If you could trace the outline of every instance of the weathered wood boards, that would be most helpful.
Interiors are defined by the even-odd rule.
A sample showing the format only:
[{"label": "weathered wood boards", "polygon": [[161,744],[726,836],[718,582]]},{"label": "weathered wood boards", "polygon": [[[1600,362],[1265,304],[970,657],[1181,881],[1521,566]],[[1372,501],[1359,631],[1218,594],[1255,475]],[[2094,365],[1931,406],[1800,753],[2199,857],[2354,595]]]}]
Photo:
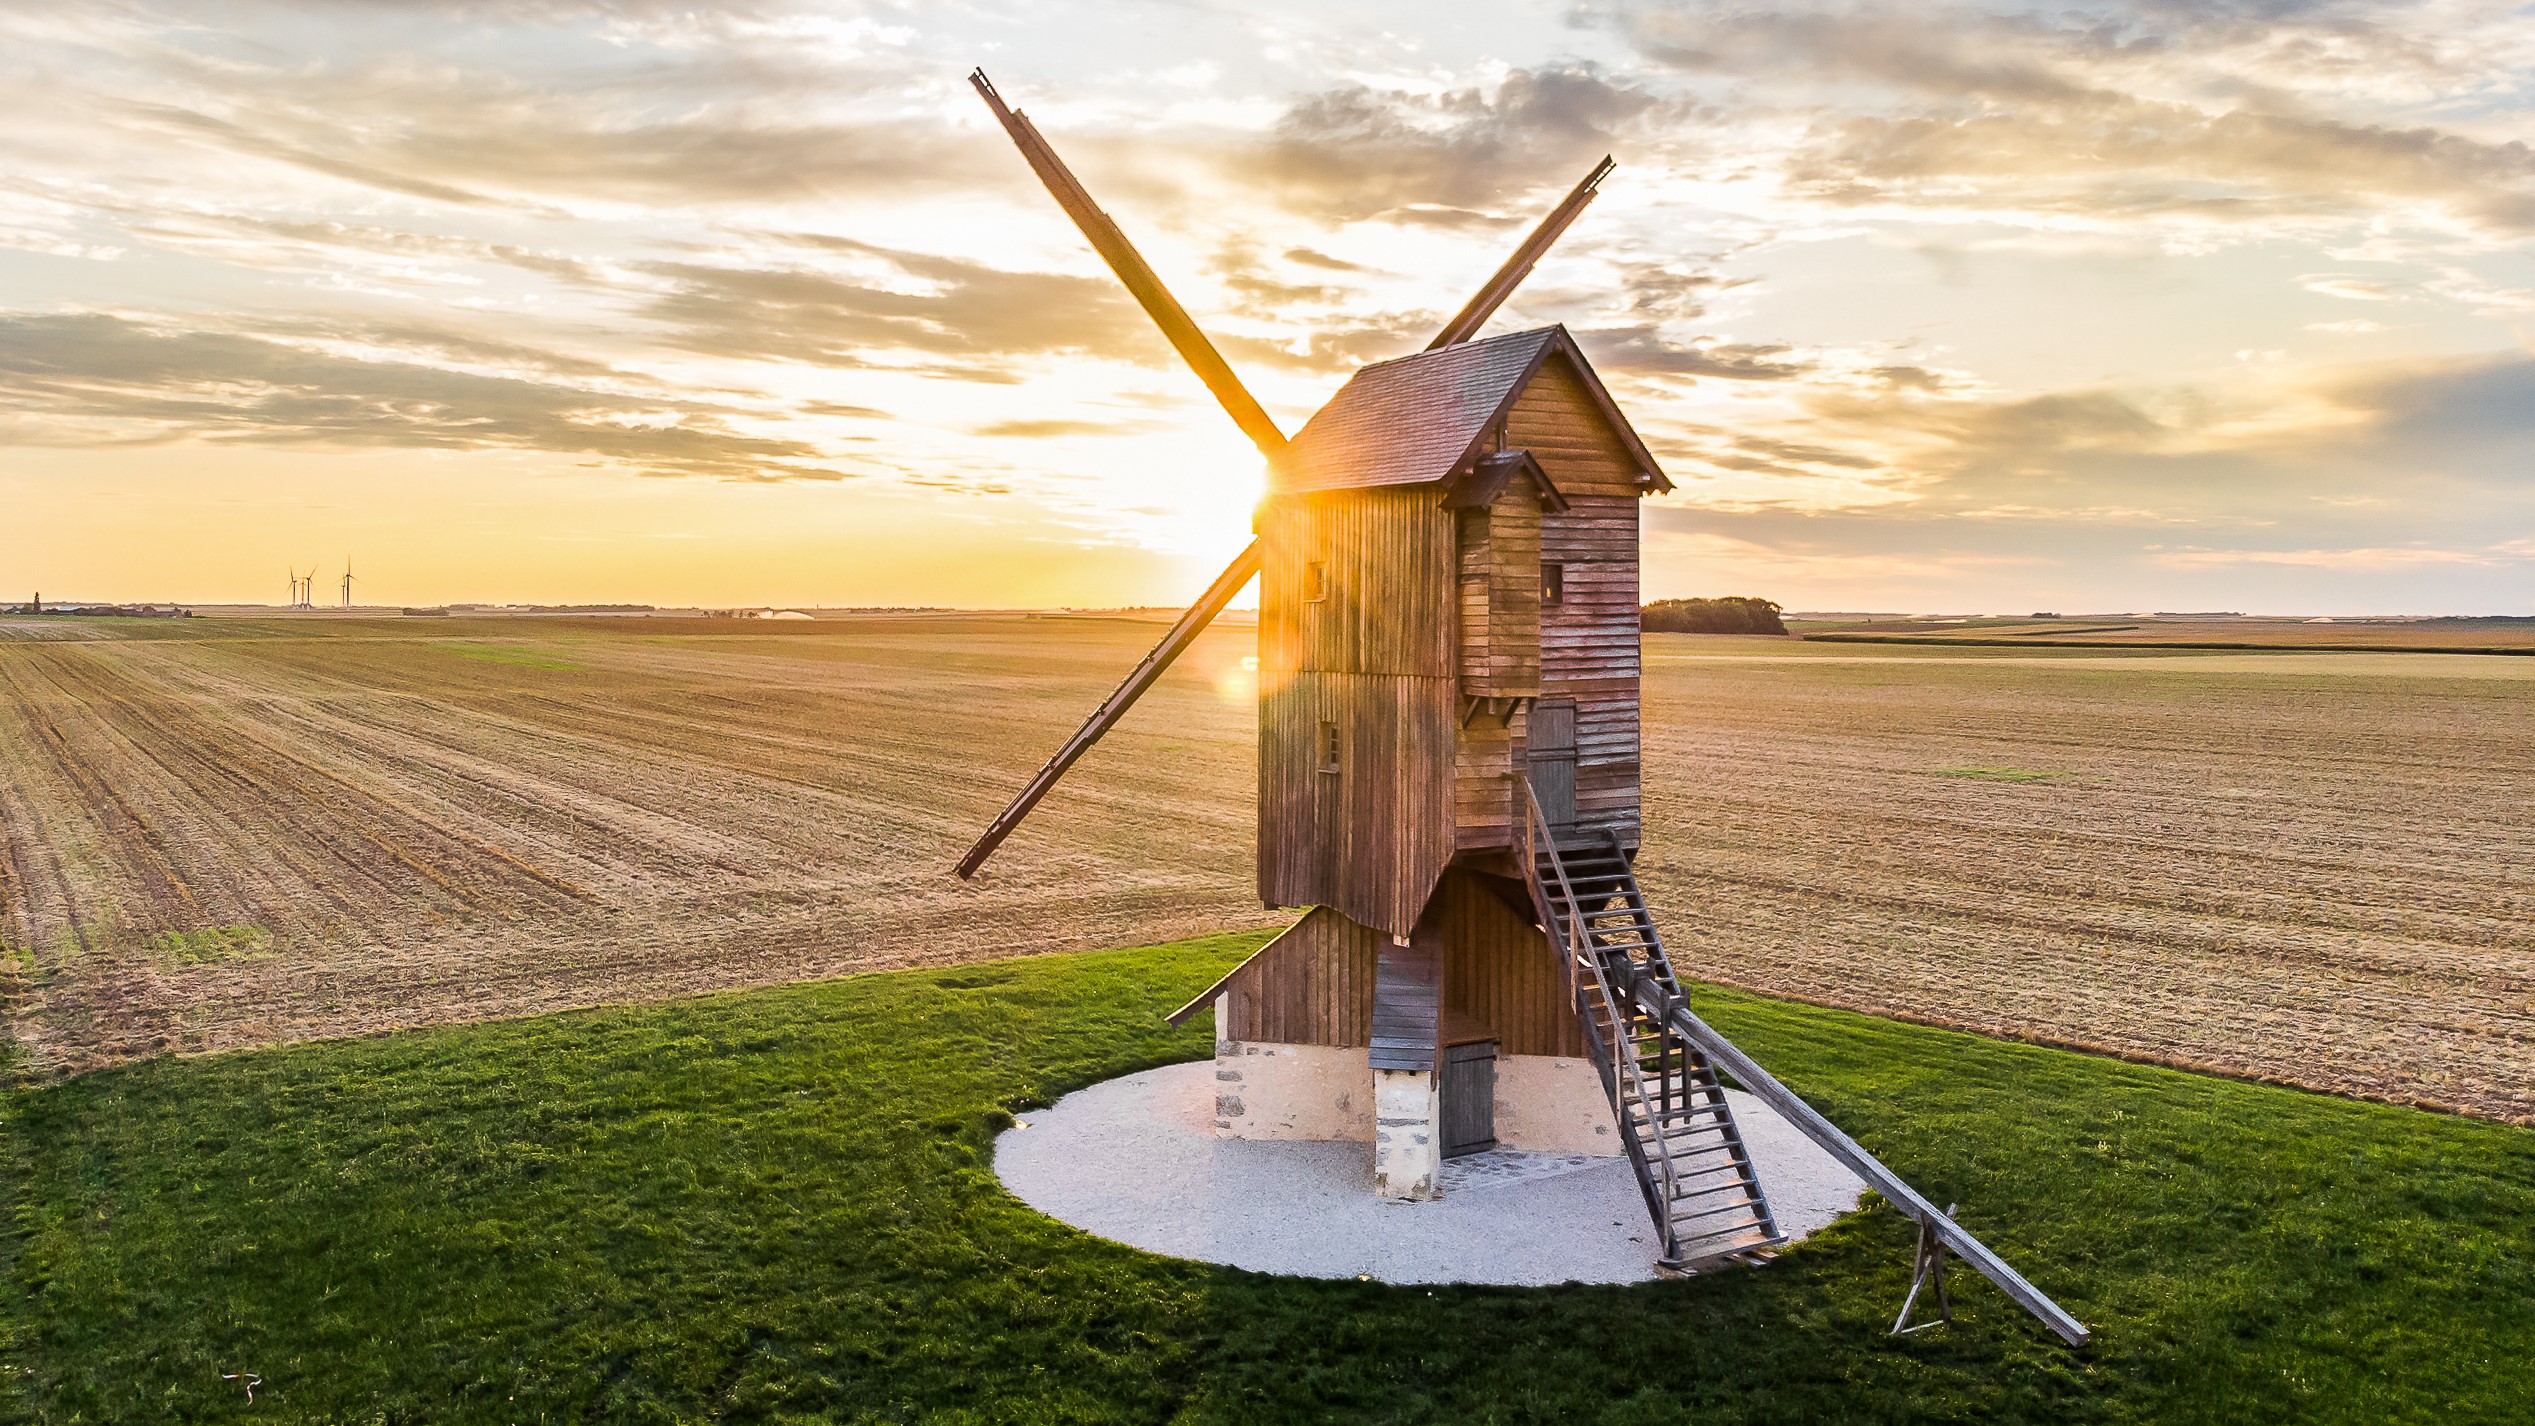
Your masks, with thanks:
[{"label": "weathered wood boards", "polygon": [[[1480,1025],[1505,1054],[1577,1057],[1585,1053],[1559,960],[1541,930],[1480,874],[1456,869],[1444,877],[1411,942],[1433,948],[1440,1015]],[[1373,1045],[1379,965],[1391,938],[1320,906],[1170,1017],[1177,1024],[1222,999],[1219,1031],[1230,1040],[1360,1048]],[[1428,1043],[1440,1032],[1428,1025]]]},{"label": "weathered wood boards", "polygon": [[1410,487],[1269,502],[1259,521],[1267,556],[1261,590],[1259,876],[1262,900],[1274,905],[1323,905],[1391,934],[1408,935],[1452,852],[1452,752],[1455,730],[1454,609],[1438,592],[1451,588],[1455,554],[1452,515],[1437,508],[1433,492]]},{"label": "weathered wood boards", "polygon": [[1326,905],[1390,935],[1409,935],[1453,857],[1504,852],[1515,844],[1511,782],[1529,766],[1531,722],[1548,699],[1555,747],[1551,775],[1578,828],[1638,836],[1637,498],[1663,480],[1563,330],[1551,327],[1367,368],[1311,420],[1276,463],[1258,527],[1267,552],[1261,586],[1260,890],[1268,905]]}]

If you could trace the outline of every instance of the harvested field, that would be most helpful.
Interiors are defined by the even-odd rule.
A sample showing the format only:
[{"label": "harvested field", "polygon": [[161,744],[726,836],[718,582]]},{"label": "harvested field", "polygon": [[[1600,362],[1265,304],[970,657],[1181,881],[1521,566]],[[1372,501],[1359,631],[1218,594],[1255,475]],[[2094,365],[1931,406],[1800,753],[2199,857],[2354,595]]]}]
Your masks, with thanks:
[{"label": "harvested field", "polygon": [[[1274,922],[1251,898],[1249,630],[1219,629],[1076,771],[972,887],[945,871],[967,838],[1151,639],[1156,625],[1125,620],[934,615],[747,626],[671,619],[196,620],[137,629],[48,619],[37,641],[0,626],[0,921],[17,967],[11,1031],[39,1074],[138,1057],[1034,951],[1141,942]],[[1778,995],[2527,1122],[2535,1113],[2535,838],[2521,812],[2535,779],[2535,660],[2392,654],[2028,651],[1660,636],[1647,639],[1648,883],[1685,971]]]},{"label": "harvested field", "polygon": [[[18,1044],[41,1073],[138,1057],[691,992],[1270,924],[1248,885],[1251,705],[1245,628],[1216,635],[1105,754],[1068,783],[975,886],[947,875],[956,853],[1045,754],[1059,726],[1143,650],[1147,625],[1008,617],[743,626],[697,620],[191,621],[183,638],[124,639],[101,621],[90,638],[0,641],[0,905],[23,985],[11,1017]],[[227,956],[167,935],[234,927]]]},{"label": "harvested field", "polygon": [[2535,780],[2535,661],[2407,654],[2015,654],[1659,636],[1648,639],[1648,881],[1679,963],[1703,977],[1803,999],[2192,1067],[2529,1122],[2535,1114],[2535,835],[2524,811]]},{"label": "harvested field", "polygon": [[2305,649],[2411,651],[2535,655],[2535,618],[2315,621],[2302,619],[2153,617],[2136,619],[2114,617],[2033,619],[1788,620],[1790,632],[1827,642],[1934,643],[1998,646],[2233,649]]}]

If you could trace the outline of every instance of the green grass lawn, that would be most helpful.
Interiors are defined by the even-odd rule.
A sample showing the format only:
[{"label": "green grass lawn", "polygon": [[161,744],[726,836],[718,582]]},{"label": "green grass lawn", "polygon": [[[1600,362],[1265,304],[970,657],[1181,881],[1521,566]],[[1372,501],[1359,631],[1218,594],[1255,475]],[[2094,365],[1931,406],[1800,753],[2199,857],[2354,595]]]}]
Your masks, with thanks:
[{"label": "green grass lawn", "polygon": [[2535,1132],[2172,1072],[1718,992],[1702,1010],[2094,1326],[2092,1347],[2067,1350],[1975,1277],[1958,1275],[1958,1322],[1899,1342],[1884,1335],[1909,1270],[1911,1228],[1885,1208],[1836,1224],[1765,1270],[1623,1288],[1436,1289],[1278,1279],[1146,1256],[1043,1220],[998,1190],[989,1143],[1009,1114],[1082,1084],[1208,1051],[1205,1022],[1173,1032],[1159,1018],[1259,939],[1229,936],[1168,947],[885,975],[652,1006],[135,1066],[7,1095],[0,1133],[0,1416],[57,1422],[1078,1421],[2478,1421],[2525,1420],[2535,1399]]}]

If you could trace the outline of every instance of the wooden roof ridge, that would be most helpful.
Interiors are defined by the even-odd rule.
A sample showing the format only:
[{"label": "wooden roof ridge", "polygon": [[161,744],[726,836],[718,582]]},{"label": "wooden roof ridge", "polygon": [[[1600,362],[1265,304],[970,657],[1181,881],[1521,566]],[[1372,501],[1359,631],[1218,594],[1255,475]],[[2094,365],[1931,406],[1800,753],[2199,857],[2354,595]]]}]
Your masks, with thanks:
[{"label": "wooden roof ridge", "polygon": [[1528,383],[1553,354],[1566,360],[1588,397],[1621,442],[1647,490],[1658,492],[1674,489],[1562,324],[1402,356],[1362,367],[1303,427],[1270,466],[1271,493],[1295,493],[1436,482],[1468,468]]}]

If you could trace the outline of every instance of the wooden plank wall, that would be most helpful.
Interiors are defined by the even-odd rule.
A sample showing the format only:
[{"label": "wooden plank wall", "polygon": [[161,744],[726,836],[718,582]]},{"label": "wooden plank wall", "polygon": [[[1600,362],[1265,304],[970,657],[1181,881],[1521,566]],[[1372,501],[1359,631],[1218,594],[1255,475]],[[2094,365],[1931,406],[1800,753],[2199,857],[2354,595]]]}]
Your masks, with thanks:
[{"label": "wooden plank wall", "polygon": [[[1409,934],[1453,851],[1456,691],[1454,678],[1456,537],[1452,514],[1439,508],[1432,488],[1340,492],[1276,498],[1261,514],[1261,535],[1268,551],[1262,574],[1259,823],[1259,895],[1270,906],[1331,906],[1355,920],[1398,935]],[[1336,724],[1343,746],[1337,772],[1321,772],[1321,726]],[[1325,598],[1306,600],[1309,563],[1322,564]]]},{"label": "wooden plank wall", "polygon": [[1581,1057],[1587,1052],[1572,1011],[1563,972],[1545,934],[1490,888],[1478,873],[1456,870],[1448,874],[1438,892],[1436,919],[1444,954],[1443,982],[1446,1010],[1474,1018],[1492,1029],[1503,1053]]},{"label": "wooden plank wall", "polygon": [[1458,729],[1458,752],[1455,765],[1453,843],[1457,851],[1474,851],[1509,848],[1514,842],[1514,772],[1522,753],[1518,731],[1523,715],[1519,708],[1506,724],[1484,715]]},{"label": "wooden plank wall", "polygon": [[1639,832],[1639,492],[1631,459],[1562,357],[1546,362],[1517,399],[1507,419],[1504,445],[1530,450],[1569,500],[1569,509],[1541,516],[1541,560],[1565,565],[1565,597],[1542,611],[1542,697],[1573,697],[1578,709],[1578,826],[1585,829],[1615,828],[1634,846]]},{"label": "wooden plank wall", "polygon": [[1439,1046],[1442,954],[1438,931],[1422,926],[1404,946],[1385,941],[1379,945],[1368,1057],[1371,1067],[1378,1070],[1427,1071],[1434,1069]]},{"label": "wooden plank wall", "polygon": [[1464,694],[1480,697],[1523,697],[1537,694],[1540,679],[1541,509],[1527,481],[1513,481],[1489,508],[1457,511],[1460,600],[1458,671]]},{"label": "wooden plank wall", "polygon": [[[1431,486],[1276,497],[1262,509],[1259,528],[1265,555],[1262,569],[1259,655],[1262,669],[1450,677],[1454,674],[1455,617],[1451,604],[1457,551],[1453,512],[1442,510]],[[1309,562],[1324,565],[1327,596],[1316,601],[1303,598]]]},{"label": "wooden plank wall", "polygon": [[1474,872],[1448,872],[1407,948],[1394,946],[1389,936],[1323,907],[1313,910],[1250,963],[1224,990],[1221,1029],[1231,1040],[1378,1048],[1386,1037],[1394,1051],[1420,1045],[1431,1055],[1442,1019],[1482,1024],[1504,1053],[1580,1057],[1586,1052],[1568,1000],[1563,972],[1544,934]]},{"label": "wooden plank wall", "polygon": [[1369,1045],[1378,954],[1388,938],[1323,906],[1312,911],[1261,954],[1225,991],[1226,1004],[1221,1008],[1221,1033],[1234,1040],[1358,1047]]},{"label": "wooden plank wall", "polygon": [[[1461,694],[1479,698],[1524,698],[1540,692],[1540,536],[1542,512],[1528,481],[1515,481],[1487,509],[1459,511]],[[1511,778],[1522,750],[1512,721],[1484,715],[1464,722],[1459,733],[1455,767],[1455,848],[1463,851],[1503,848],[1512,845],[1515,807]]]}]

